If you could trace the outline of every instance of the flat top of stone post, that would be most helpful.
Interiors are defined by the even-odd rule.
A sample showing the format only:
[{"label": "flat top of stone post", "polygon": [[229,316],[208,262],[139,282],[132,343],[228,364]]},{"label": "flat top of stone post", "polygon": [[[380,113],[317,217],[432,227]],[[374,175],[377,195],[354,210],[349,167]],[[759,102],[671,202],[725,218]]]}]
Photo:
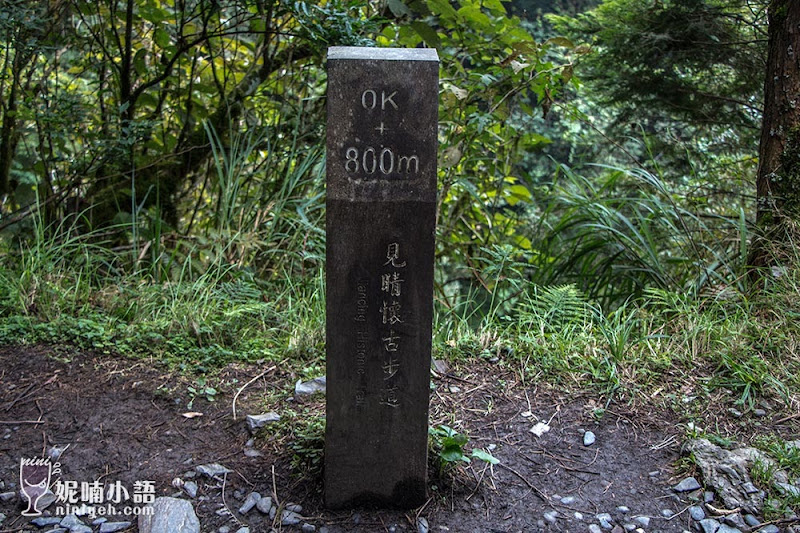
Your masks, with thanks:
[{"label": "flat top of stone post", "polygon": [[432,48],[394,48],[360,47],[334,46],[328,48],[327,58],[330,60],[384,60],[407,61],[440,61],[436,49]]}]

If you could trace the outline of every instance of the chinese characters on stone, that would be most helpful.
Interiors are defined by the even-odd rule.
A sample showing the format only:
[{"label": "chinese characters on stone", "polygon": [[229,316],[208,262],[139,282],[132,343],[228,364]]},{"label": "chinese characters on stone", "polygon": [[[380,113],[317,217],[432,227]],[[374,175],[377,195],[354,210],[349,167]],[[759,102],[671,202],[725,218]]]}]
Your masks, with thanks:
[{"label": "chinese characters on stone", "polygon": [[381,334],[384,349],[382,366],[384,384],[380,403],[396,409],[400,404],[396,376],[400,368],[400,334],[395,329],[402,321],[402,288],[405,281],[402,276],[400,270],[406,267],[406,262],[401,259],[400,243],[394,242],[387,246],[385,263],[383,265],[386,269],[381,275],[381,290],[383,294],[382,304],[380,310],[383,328]]}]

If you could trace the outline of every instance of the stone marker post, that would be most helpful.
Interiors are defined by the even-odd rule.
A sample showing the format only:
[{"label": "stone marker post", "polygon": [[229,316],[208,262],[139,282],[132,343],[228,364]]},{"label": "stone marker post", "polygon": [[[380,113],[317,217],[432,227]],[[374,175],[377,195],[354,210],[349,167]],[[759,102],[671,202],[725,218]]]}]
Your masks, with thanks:
[{"label": "stone marker post", "polygon": [[328,49],[327,156],[327,394],[325,456],[325,502],[331,508],[366,505],[412,508],[423,504],[426,498],[427,444],[432,323],[432,303],[437,154],[438,88],[438,56],[434,49],[399,49],[348,47],[332,47]]}]

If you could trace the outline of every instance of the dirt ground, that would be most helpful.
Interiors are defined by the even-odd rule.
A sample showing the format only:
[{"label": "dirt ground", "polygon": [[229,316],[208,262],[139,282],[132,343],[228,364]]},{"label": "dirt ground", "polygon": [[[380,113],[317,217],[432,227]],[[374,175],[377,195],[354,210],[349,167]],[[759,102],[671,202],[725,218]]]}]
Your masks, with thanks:
[{"label": "dirt ground", "polygon": [[[431,420],[435,423],[458,423],[470,435],[470,446],[489,448],[502,463],[493,467],[477,462],[446,477],[431,476],[430,499],[422,508],[410,512],[362,509],[334,513],[323,508],[319,477],[301,474],[291,467],[290,438],[265,428],[252,444],[244,415],[266,412],[324,412],[324,398],[292,399],[295,376],[268,365],[229,365],[214,378],[219,390],[213,403],[199,397],[188,410],[188,389],[194,379],[172,373],[153,363],[42,346],[0,346],[0,477],[5,487],[0,492],[18,490],[20,458],[42,456],[54,447],[66,448],[59,459],[62,480],[118,482],[129,488],[141,480],[153,481],[157,496],[177,494],[173,480],[201,464],[218,463],[233,471],[223,481],[194,477],[200,488],[192,501],[204,532],[214,532],[227,525],[232,533],[245,524],[253,531],[299,531],[300,526],[283,526],[254,510],[243,516],[238,514],[242,495],[254,490],[279,502],[302,504],[303,522],[333,532],[417,531],[417,518],[425,517],[432,531],[479,532],[587,531],[598,513],[607,512],[620,527],[641,516],[650,518],[646,531],[679,532],[690,528],[689,500],[677,496],[670,488],[691,472],[691,465],[680,461],[680,444],[685,434],[685,422],[671,412],[658,408],[599,404],[598,396],[518,384],[513,373],[485,363],[457,367],[450,377],[438,376],[431,400]],[[1,532],[38,530],[21,514],[22,502],[16,497],[0,502]],[[547,422],[551,430],[539,437],[529,431],[537,421]],[[582,438],[586,429],[596,433],[596,443],[585,447]],[[232,406],[236,393],[237,420],[233,419]],[[243,384],[264,373],[244,389]],[[187,412],[203,413],[190,419]],[[664,509],[675,513],[667,519]]]}]

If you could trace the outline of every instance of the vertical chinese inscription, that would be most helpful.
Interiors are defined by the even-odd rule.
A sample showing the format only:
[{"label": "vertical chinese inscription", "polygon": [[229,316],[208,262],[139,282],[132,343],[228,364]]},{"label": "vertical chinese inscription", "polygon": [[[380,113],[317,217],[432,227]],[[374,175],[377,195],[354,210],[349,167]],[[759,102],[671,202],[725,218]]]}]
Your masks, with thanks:
[{"label": "vertical chinese inscription", "polygon": [[370,505],[412,508],[426,501],[428,407],[431,338],[438,104],[438,59],[435,50],[332,47],[328,52],[326,345],[327,389],[325,471],[325,501],[330,508]]},{"label": "vertical chinese inscription", "polygon": [[380,310],[382,315],[382,325],[381,338],[385,352],[383,356],[383,363],[384,385],[380,403],[391,408],[396,408],[400,406],[400,401],[398,393],[398,386],[395,382],[395,377],[400,368],[400,358],[402,354],[400,347],[400,337],[394,328],[401,328],[402,320],[401,286],[403,282],[399,270],[406,267],[406,261],[400,261],[400,243],[394,242],[387,246],[386,256],[387,260],[383,265],[385,269],[381,276],[382,305]]}]

